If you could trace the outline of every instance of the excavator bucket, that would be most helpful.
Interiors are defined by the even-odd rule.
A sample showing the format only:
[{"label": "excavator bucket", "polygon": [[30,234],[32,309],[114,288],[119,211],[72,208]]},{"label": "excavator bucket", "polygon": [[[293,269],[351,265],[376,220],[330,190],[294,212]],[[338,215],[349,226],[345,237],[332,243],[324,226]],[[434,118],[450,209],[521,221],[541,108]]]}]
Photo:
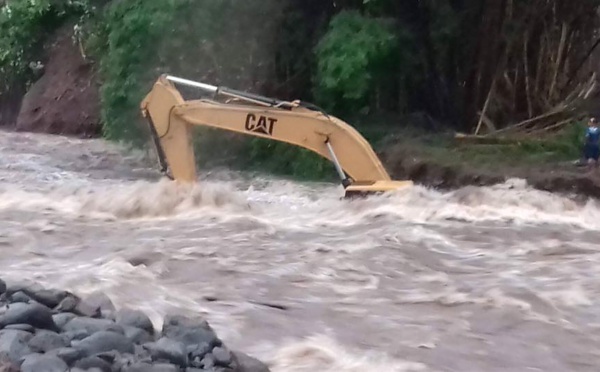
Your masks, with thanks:
[{"label": "excavator bucket", "polygon": [[[411,180],[396,181],[392,180],[368,142],[350,125],[311,104],[298,101],[288,102],[202,83],[162,74],[141,103],[142,115],[147,119],[163,173],[177,182],[197,182],[195,159],[191,133],[195,126],[205,126],[286,143],[310,150],[333,162],[345,191],[345,197],[355,197],[388,192],[412,186]],[[186,101],[176,88],[175,83],[201,90],[210,97]]]},{"label": "excavator bucket", "polygon": [[409,180],[402,181],[378,181],[368,184],[364,184],[354,183],[344,188],[344,197],[350,199],[361,197],[368,197],[366,196],[381,194],[398,190],[413,186],[413,182]]}]

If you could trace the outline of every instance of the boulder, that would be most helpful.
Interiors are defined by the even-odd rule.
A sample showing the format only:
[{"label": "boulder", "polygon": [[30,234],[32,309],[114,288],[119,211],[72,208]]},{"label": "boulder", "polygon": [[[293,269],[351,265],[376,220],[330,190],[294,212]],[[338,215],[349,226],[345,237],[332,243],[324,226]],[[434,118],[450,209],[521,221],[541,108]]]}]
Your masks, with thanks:
[{"label": "boulder", "polygon": [[6,326],[5,325],[4,329],[9,329],[27,331],[25,332],[34,333],[36,328],[28,324],[11,324]]},{"label": "boulder", "polygon": [[102,372],[112,372],[112,368],[110,363],[101,358],[97,356],[88,356],[90,357],[85,357],[75,362],[73,366],[75,368],[79,368],[83,370],[87,370],[88,371],[92,369],[97,369]]},{"label": "boulder", "polygon": [[54,330],[58,330],[58,328],[54,322],[52,316],[52,311],[46,306],[36,303],[15,303],[10,305],[4,314],[0,318],[0,327],[4,327],[13,324],[28,324],[36,328]]},{"label": "boulder", "polygon": [[6,358],[7,361],[16,364],[20,363],[21,359],[25,356],[32,353],[32,352],[27,343],[33,337],[30,333],[18,330],[2,330],[0,333],[0,355]]},{"label": "boulder", "polygon": [[220,346],[222,343],[214,331],[210,326],[207,321],[201,318],[193,318],[180,315],[166,315],[164,319],[162,331],[162,335],[170,339],[182,342],[186,347],[189,345],[199,345],[203,343],[208,343],[211,347]]},{"label": "boulder", "polygon": [[80,341],[73,341],[72,346],[76,349],[81,350],[86,356],[90,356],[105,352],[114,351],[122,353],[134,353],[134,348],[133,343],[128,340],[123,334],[111,331],[99,331]]},{"label": "boulder", "polygon": [[63,329],[64,327],[68,322],[76,317],[76,315],[72,313],[66,312],[62,312],[64,313],[54,314],[52,317],[54,321],[58,328]]},{"label": "boulder", "polygon": [[144,313],[138,310],[122,309],[117,312],[116,317],[116,323],[123,326],[129,326],[138,328],[143,330],[149,333],[150,335],[154,334],[154,327],[149,317]]},{"label": "boulder", "polygon": [[21,372],[38,372],[42,371],[47,372],[68,372],[69,368],[67,364],[61,359],[56,356],[51,355],[39,354],[30,354],[24,358],[24,360],[21,366]]},{"label": "boulder", "polygon": [[236,366],[236,372],[271,372],[267,365],[259,360],[244,353],[237,351],[232,352],[234,363]]},{"label": "boulder", "polygon": [[62,348],[54,349],[48,352],[47,355],[53,355],[58,357],[64,361],[69,365],[71,365],[84,356],[83,351],[70,347],[64,347]]},{"label": "boulder", "polygon": [[64,332],[68,332],[84,330],[90,334],[90,335],[97,332],[102,331],[111,331],[119,333],[124,334],[124,328],[109,319],[104,319],[84,317],[75,317],[66,323],[62,329]]},{"label": "boulder", "polygon": [[65,340],[62,336],[57,333],[50,331],[40,330],[29,340],[28,344],[31,350],[38,353],[45,353],[51,350],[61,348],[67,346]]},{"label": "boulder", "polygon": [[163,360],[168,362],[174,364],[184,367],[188,364],[188,360],[187,356],[186,347],[182,342],[163,337],[154,343],[148,343],[143,346],[149,351],[153,361],[159,361]]},{"label": "boulder", "polygon": [[38,283],[32,282],[19,282],[13,284],[8,287],[7,292],[14,299],[16,295],[18,300],[22,302],[28,298],[32,299],[50,308],[54,308],[68,295],[68,291],[53,289],[49,289],[45,288]]}]

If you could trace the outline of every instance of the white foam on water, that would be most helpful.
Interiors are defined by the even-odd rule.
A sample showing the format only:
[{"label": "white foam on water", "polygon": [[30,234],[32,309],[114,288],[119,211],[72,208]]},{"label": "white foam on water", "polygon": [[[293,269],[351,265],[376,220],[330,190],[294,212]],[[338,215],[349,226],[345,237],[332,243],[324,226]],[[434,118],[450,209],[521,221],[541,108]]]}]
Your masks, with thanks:
[{"label": "white foam on water", "polygon": [[[387,338],[394,338],[395,326],[402,326],[421,316],[427,319],[427,330],[415,335],[416,340],[442,339],[450,323],[460,324],[457,334],[469,334],[467,313],[481,311],[549,324],[560,337],[558,325],[583,332],[587,320],[596,321],[595,266],[599,260],[597,246],[572,232],[590,235],[600,228],[600,205],[595,200],[579,203],[559,195],[535,190],[520,179],[489,187],[467,187],[453,191],[439,191],[417,186],[386,195],[350,201],[340,199],[343,190],[337,185],[304,183],[226,172],[202,176],[200,184],[183,186],[167,180],[139,180],[119,173],[134,166],[101,143],[23,134],[20,144],[0,136],[0,167],[0,216],[5,223],[0,233],[4,279],[19,280],[26,276],[51,287],[68,289],[83,295],[99,290],[106,292],[118,306],[132,306],[147,312],[159,329],[164,314],[175,309],[206,316],[226,339],[229,333],[240,339],[253,316],[273,328],[279,320],[292,327],[311,327],[314,337],[258,347],[253,353],[269,363],[273,372],[430,371],[430,365],[410,361],[411,355],[396,358],[381,352],[394,346],[371,347],[380,351],[351,347],[318,328],[323,324],[369,318]],[[247,303],[259,295],[290,302],[314,307],[318,321],[303,322],[284,312],[270,313]],[[530,236],[522,243],[517,233],[545,223],[551,227],[542,239]],[[232,298],[211,305],[198,299],[204,292]],[[501,231],[481,228],[489,222],[501,225]],[[478,237],[472,228],[479,227],[491,236]],[[566,231],[567,235],[549,239],[553,230]],[[374,345],[370,334],[364,332],[365,344]],[[145,262],[133,265],[127,258],[133,256]],[[503,237],[503,231],[514,232],[517,237]],[[490,322],[503,322],[490,314]],[[435,355],[427,363],[437,364]],[[440,359],[456,357],[442,354]]]},{"label": "white foam on water", "polygon": [[410,372],[435,371],[422,363],[397,359],[376,351],[352,350],[343,346],[335,339],[327,335],[318,334],[301,340],[289,341],[269,352],[256,352],[257,355],[261,355],[273,372],[310,372],[314,371],[325,372]]}]

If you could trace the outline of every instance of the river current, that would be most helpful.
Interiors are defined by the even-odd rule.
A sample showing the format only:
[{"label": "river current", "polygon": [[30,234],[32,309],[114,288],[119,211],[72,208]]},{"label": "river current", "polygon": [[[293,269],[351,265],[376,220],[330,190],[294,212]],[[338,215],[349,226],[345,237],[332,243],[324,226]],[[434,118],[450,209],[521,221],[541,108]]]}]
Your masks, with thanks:
[{"label": "river current", "polygon": [[199,185],[184,189],[162,179],[144,154],[132,154],[99,140],[83,140],[39,134],[0,132],[0,270],[3,280],[31,279],[45,285],[84,294],[101,289],[117,304],[147,311],[158,328],[165,313],[174,311],[203,314],[227,344],[266,361],[273,372],[458,371],[597,371],[600,365],[600,203],[593,200],[583,202],[531,189],[521,179],[490,187],[468,187],[448,193],[417,186],[388,196],[352,201],[340,200],[342,186],[296,182],[228,171],[201,172]]}]

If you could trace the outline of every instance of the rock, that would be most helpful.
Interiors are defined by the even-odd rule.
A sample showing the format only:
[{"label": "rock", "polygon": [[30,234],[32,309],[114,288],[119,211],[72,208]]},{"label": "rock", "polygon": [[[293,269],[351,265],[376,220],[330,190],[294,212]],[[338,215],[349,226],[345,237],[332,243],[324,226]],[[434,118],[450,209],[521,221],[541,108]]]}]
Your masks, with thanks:
[{"label": "rock", "polygon": [[201,368],[203,367],[203,358],[199,357],[194,357],[190,359],[189,359],[188,363],[190,367],[194,367]]},{"label": "rock", "polygon": [[21,282],[10,286],[6,291],[13,296],[20,292],[32,299],[50,308],[54,308],[68,295],[68,291],[47,289],[36,283]]},{"label": "rock", "polygon": [[9,329],[25,331],[30,333],[34,333],[36,328],[28,324],[12,324],[7,326],[3,328],[5,329]]},{"label": "rock", "polygon": [[109,350],[111,351],[107,351],[95,354],[95,356],[96,356],[106,361],[111,364],[111,365],[115,363],[115,361],[119,360],[121,355],[118,351],[114,350]]},{"label": "rock", "polygon": [[112,366],[113,370],[121,371],[126,368],[136,363],[137,361],[134,355],[130,354],[118,354],[114,359],[114,363],[113,361]]},{"label": "rock", "polygon": [[[0,296],[6,301],[0,308],[0,332],[0,372],[58,371],[115,372],[199,372],[270,372],[266,364],[243,353],[228,350],[205,319],[175,315],[167,315],[157,341],[152,342],[156,333],[149,317],[140,311],[127,309],[116,312],[111,300],[103,293],[97,292],[82,300],[74,294],[58,290],[47,290],[35,284],[20,284],[7,288]],[[112,319],[97,318],[101,315]],[[55,313],[59,308],[65,312]],[[78,315],[84,313],[91,314],[87,316]],[[54,311],[49,308],[54,304]],[[0,290],[3,283],[0,279]]]},{"label": "rock", "polygon": [[174,365],[170,364],[160,363],[155,364],[139,362],[132,365],[122,369],[122,372],[180,372],[181,369]]},{"label": "rock", "polygon": [[213,355],[211,354],[207,354],[202,360],[200,363],[200,366],[204,368],[202,369],[208,370],[212,370],[215,365],[215,360]]},{"label": "rock", "polygon": [[219,346],[222,344],[215,333],[206,320],[199,318],[195,319],[179,315],[167,315],[164,319],[162,331],[163,336],[183,343],[187,346],[190,345],[206,343],[212,347]]},{"label": "rock", "polygon": [[142,312],[137,310],[126,309],[122,309],[117,312],[116,316],[116,320],[117,324],[124,326],[129,326],[138,328],[144,330],[151,335],[153,335],[155,330],[153,325],[150,319],[146,314]]},{"label": "rock", "polygon": [[138,362],[131,365],[121,369],[122,372],[148,372],[152,370],[152,364],[148,363]]},{"label": "rock", "polygon": [[47,372],[68,372],[69,368],[67,364],[61,359],[55,356],[50,355],[38,354],[31,354],[26,356],[21,366],[21,372],[38,372],[42,371]]},{"label": "rock", "polygon": [[93,368],[97,368],[104,372],[112,372],[111,364],[97,356],[90,356],[79,360],[74,363],[73,367],[78,368],[85,370],[89,370]]},{"label": "rock", "polygon": [[[103,317],[101,305],[107,301],[106,295],[102,294],[98,295],[94,294],[89,298],[83,300],[77,296],[71,294],[62,300],[60,304],[55,309],[61,312],[71,312],[78,316],[93,318],[99,318]],[[106,305],[108,309],[104,312],[111,311],[112,302],[111,305]],[[109,303],[110,299],[108,299]]]},{"label": "rock", "polygon": [[41,353],[45,353],[51,350],[61,348],[67,346],[65,341],[63,337],[55,332],[40,330],[29,340],[28,344],[32,351]]},{"label": "rock", "polygon": [[10,302],[15,303],[19,302],[26,303],[30,303],[32,300],[30,296],[21,291],[15,293],[10,296]]},{"label": "rock", "polygon": [[5,281],[1,279],[0,280],[0,292],[1,294],[5,293],[7,289],[7,285]]},{"label": "rock", "polygon": [[149,333],[142,329],[130,326],[123,326],[124,328],[125,336],[132,342],[138,344],[142,344],[147,343],[153,341],[152,337]]},{"label": "rock", "polygon": [[186,350],[186,346],[181,342],[164,337],[153,343],[148,343],[143,346],[149,351],[153,361],[165,360],[183,367],[185,367],[188,363]]},{"label": "rock", "polygon": [[233,361],[236,366],[236,372],[271,372],[267,365],[259,360],[244,353],[237,351],[232,352]]},{"label": "rock", "polygon": [[180,372],[180,367],[179,369],[176,365],[164,363],[155,363],[157,364],[153,364],[150,370],[150,371],[155,372]]},{"label": "rock", "polygon": [[[70,294],[64,298],[55,308],[55,310],[60,312],[63,313],[69,312],[73,312],[76,310],[77,306],[80,302],[80,299],[76,296]],[[79,314],[82,315],[87,316],[91,316],[94,314]]]},{"label": "rock", "polygon": [[65,343],[70,344],[75,340],[82,340],[87,337],[91,335],[89,332],[84,329],[80,329],[80,330],[65,332],[61,333],[61,335],[65,341]]},{"label": "rock", "polygon": [[68,322],[76,317],[76,315],[72,313],[66,312],[62,312],[64,313],[54,314],[52,317],[54,322],[57,326],[58,328],[63,329],[64,327]]},{"label": "rock", "polygon": [[6,292],[1,294],[0,295],[0,305],[5,305],[9,303],[10,303],[10,297]]},{"label": "rock", "polygon": [[232,361],[232,356],[231,352],[227,349],[223,347],[215,347],[212,352],[213,357],[214,357],[216,367],[217,366],[228,367],[231,365]]},{"label": "rock", "polygon": [[101,318],[102,316],[100,309],[96,307],[93,307],[85,303],[80,301],[75,305],[72,311],[74,313],[77,315],[85,317],[94,318]]},{"label": "rock", "polygon": [[55,308],[67,295],[66,291],[53,290],[49,290],[45,289],[43,290],[27,293],[31,298],[40,303],[50,308]]},{"label": "rock", "polygon": [[113,351],[117,351],[121,353],[128,353],[133,354],[135,350],[133,344],[122,334],[110,331],[101,331],[95,333],[88,337],[80,341],[73,341],[72,346],[76,349],[83,351],[84,355],[89,356],[105,352]]},{"label": "rock", "polygon": [[124,334],[124,329],[119,325],[110,320],[106,319],[101,319],[85,317],[76,317],[65,324],[65,326],[61,329],[65,332],[69,332],[74,331],[83,330],[87,331],[90,335],[97,332],[102,331],[111,331],[119,333]]},{"label": "rock", "polygon": [[11,362],[16,364],[20,362],[21,358],[32,353],[32,352],[27,343],[33,336],[29,333],[24,331],[14,330],[2,330],[0,333],[0,354],[6,357]]},{"label": "rock", "polygon": [[201,361],[207,353],[211,352],[211,348],[209,344],[207,343],[203,343],[199,345],[189,345],[187,348],[188,356],[190,360],[197,358]]},{"label": "rock", "polygon": [[75,295],[70,294],[61,301],[55,309],[60,312],[69,312],[74,314],[78,316],[94,318],[98,318],[101,317],[101,313],[98,307],[91,304],[85,302],[79,297]]},{"label": "rock", "polygon": [[64,361],[69,365],[71,365],[75,362],[83,357],[83,351],[70,347],[64,347],[49,351],[46,355],[53,355],[58,357]]},{"label": "rock", "polygon": [[99,291],[96,291],[89,295],[84,299],[77,305],[77,309],[82,312],[87,312],[91,311],[103,317],[113,319],[116,309],[110,298],[104,293]]},{"label": "rock", "polygon": [[28,304],[22,303],[16,303],[10,305],[8,309],[0,318],[0,327],[4,327],[11,324],[28,324],[36,328],[55,330],[59,330],[53,320],[51,310],[45,306],[35,303]]},{"label": "rock", "polygon": [[150,363],[152,360],[150,353],[143,345],[140,345],[134,344],[134,355],[137,361],[142,362],[146,362]]}]

